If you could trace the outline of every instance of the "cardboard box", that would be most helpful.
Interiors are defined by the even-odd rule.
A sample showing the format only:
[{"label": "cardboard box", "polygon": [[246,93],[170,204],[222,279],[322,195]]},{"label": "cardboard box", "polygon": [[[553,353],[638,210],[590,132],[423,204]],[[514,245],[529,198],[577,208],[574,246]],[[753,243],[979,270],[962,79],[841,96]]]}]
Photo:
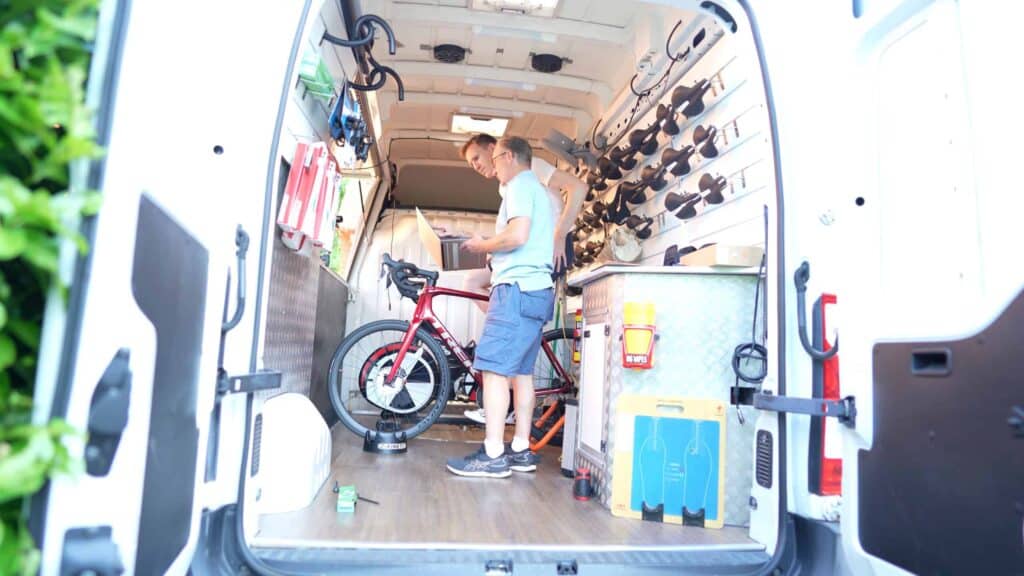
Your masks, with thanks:
[{"label": "cardboard box", "polygon": [[760,265],[764,249],[754,246],[743,246],[715,244],[683,256],[680,261],[680,265],[691,266],[712,267],[717,266],[740,267],[756,267]]}]

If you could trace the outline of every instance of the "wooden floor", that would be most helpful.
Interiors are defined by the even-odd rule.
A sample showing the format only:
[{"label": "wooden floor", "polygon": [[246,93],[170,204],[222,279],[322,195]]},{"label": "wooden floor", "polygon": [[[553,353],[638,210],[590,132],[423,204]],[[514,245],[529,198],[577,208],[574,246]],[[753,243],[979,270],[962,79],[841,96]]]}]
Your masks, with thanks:
[{"label": "wooden floor", "polygon": [[[362,452],[361,440],[339,424],[333,430],[333,472],[311,506],[295,512],[267,515],[262,518],[255,546],[417,546],[428,544],[437,547],[488,545],[517,546],[624,546],[650,548],[731,547],[754,550],[763,548],[748,537],[746,527],[727,527],[716,530],[639,521],[615,517],[595,500],[580,502],[572,498],[572,481],[559,473],[560,448],[550,447],[541,451],[542,463],[535,474],[515,473],[508,479],[481,479],[456,477],[445,469],[445,459],[475,452],[483,436],[482,427],[437,424],[410,443],[406,455],[384,456]],[[360,501],[354,513],[336,513],[333,481],[356,485],[359,494],[380,502],[380,506]]]}]

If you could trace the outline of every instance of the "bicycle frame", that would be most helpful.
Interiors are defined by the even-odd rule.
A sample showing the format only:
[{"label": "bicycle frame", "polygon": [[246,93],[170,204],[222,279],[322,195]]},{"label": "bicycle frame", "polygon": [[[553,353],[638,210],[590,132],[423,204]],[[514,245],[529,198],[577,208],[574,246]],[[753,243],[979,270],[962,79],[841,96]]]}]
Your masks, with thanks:
[{"label": "bicycle frame", "polygon": [[[472,368],[472,362],[462,346],[448,330],[432,309],[432,298],[439,296],[448,296],[483,301],[488,301],[490,295],[434,286],[427,286],[421,291],[409,328],[403,338],[400,348],[392,366],[385,379],[385,385],[392,386],[399,373],[400,367],[417,331],[423,323],[429,324],[441,338],[443,343],[456,357],[462,364],[478,386],[483,386],[482,373]],[[572,382],[564,367],[557,361],[549,344],[542,339],[541,344],[542,351],[550,358],[558,376],[566,385],[559,388],[536,390],[536,396],[542,396],[566,392],[571,388]]]}]

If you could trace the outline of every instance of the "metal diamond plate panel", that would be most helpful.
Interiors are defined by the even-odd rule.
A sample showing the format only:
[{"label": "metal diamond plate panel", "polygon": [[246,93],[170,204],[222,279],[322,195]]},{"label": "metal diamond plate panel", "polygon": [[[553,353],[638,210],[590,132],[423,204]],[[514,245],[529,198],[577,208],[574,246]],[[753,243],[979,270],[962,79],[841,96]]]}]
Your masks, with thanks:
[{"label": "metal diamond plate panel", "polygon": [[319,277],[319,263],[316,259],[293,252],[276,239],[274,243],[268,302],[268,312],[264,351],[264,366],[268,369],[282,370],[282,385],[280,389],[261,393],[266,397],[286,392],[297,392],[309,396],[312,370]]},{"label": "metal diamond plate panel", "polygon": [[610,276],[588,285],[584,291],[583,298],[583,308],[586,319],[590,322],[598,322],[608,314],[611,295],[617,293],[622,281],[621,277]]},{"label": "metal diamond plate panel", "polygon": [[[751,319],[755,281],[755,275],[684,275],[620,274],[593,283],[601,294],[592,301],[606,304],[607,321],[611,329],[608,341],[604,405],[606,428],[604,462],[594,462],[581,455],[577,455],[577,465],[590,466],[601,503],[609,508],[611,487],[609,471],[614,468],[615,438],[615,402],[620,393],[719,399],[728,403],[734,378],[731,368],[732,353],[735,346],[750,339]],[[741,425],[734,409],[730,407],[726,431],[726,524],[745,525],[749,522],[748,502],[752,478],[752,451],[754,434],[753,411],[747,410],[747,424]],[[624,301],[649,301],[655,303],[658,339],[654,353],[654,368],[647,370],[624,369],[621,364],[622,309]],[[590,286],[585,286],[583,295],[586,308]]]}]

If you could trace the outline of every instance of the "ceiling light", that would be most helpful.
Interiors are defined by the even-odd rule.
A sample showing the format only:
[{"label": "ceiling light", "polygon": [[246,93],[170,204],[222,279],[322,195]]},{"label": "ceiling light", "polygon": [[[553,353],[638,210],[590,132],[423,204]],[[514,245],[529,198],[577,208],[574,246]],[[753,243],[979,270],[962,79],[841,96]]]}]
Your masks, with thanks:
[{"label": "ceiling light", "polygon": [[482,107],[466,106],[460,106],[458,110],[460,113],[478,116],[505,117],[521,118],[524,116],[524,112],[520,111],[514,111]]},{"label": "ceiling light", "polygon": [[451,132],[457,134],[466,134],[485,133],[499,139],[505,132],[510,121],[510,118],[503,118],[472,116],[461,114],[452,115]]},{"label": "ceiling light", "polygon": [[480,36],[500,37],[505,38],[523,39],[551,43],[556,43],[558,40],[558,35],[550,32],[541,32],[534,30],[514,28],[509,28],[479,25],[474,25],[472,29],[474,34]]},{"label": "ceiling light", "polygon": [[555,8],[557,7],[559,0],[473,0],[471,5],[473,9],[516,13],[550,17],[554,15]]},{"label": "ceiling light", "polygon": [[536,84],[523,82],[484,78],[474,78],[470,77],[465,79],[465,84],[471,86],[481,86],[501,88],[533,92],[537,88]]}]

